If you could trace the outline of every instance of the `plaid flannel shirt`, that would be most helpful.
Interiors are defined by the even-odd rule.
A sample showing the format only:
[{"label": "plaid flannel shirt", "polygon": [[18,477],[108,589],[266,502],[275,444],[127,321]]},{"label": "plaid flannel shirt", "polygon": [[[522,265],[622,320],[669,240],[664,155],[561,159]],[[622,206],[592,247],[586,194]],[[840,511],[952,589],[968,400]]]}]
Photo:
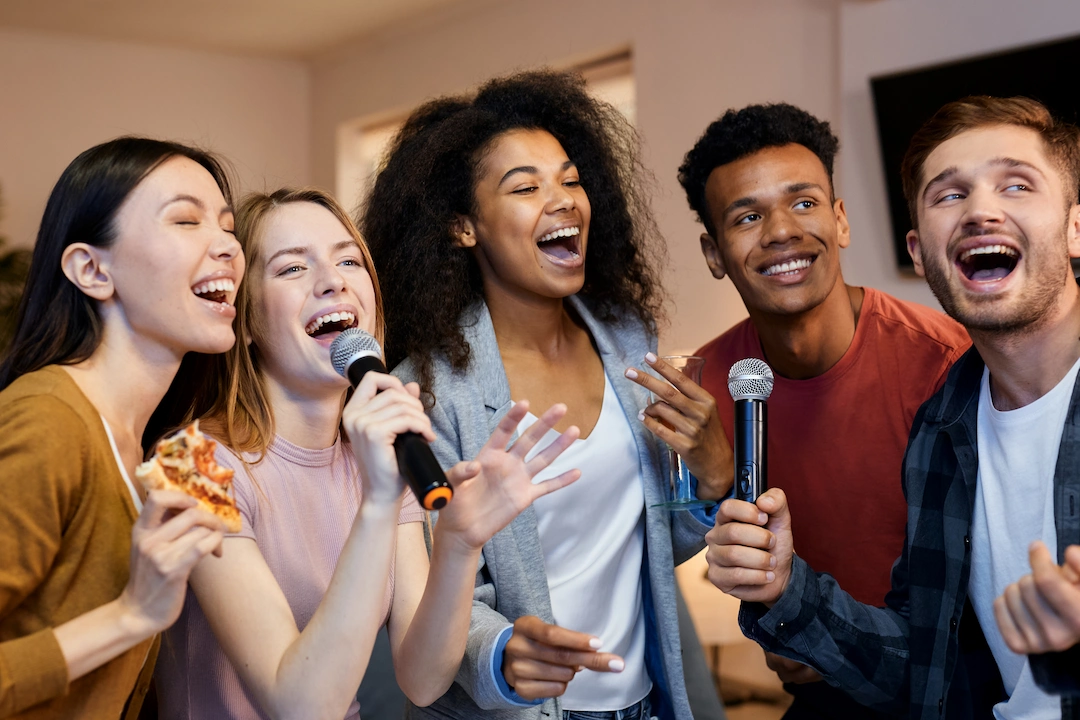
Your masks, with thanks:
[{"label": "plaid flannel shirt", "polygon": [[[813,666],[831,683],[869,707],[912,718],[984,717],[993,703],[1006,699],[1001,679],[967,597],[971,558],[971,529],[978,469],[976,421],[983,362],[974,347],[953,366],[942,389],[923,405],[914,420],[902,472],[908,515],[905,546],[892,571],[892,588],[882,609],[860,604],[842,591],[830,575],[816,573],[802,560],[795,556],[789,586],[769,611],[761,604],[743,603],[739,619],[743,632],[768,650]],[[1053,483],[1059,563],[1067,545],[1080,543],[1080,381],[1074,387],[1061,441]],[[1045,691],[1062,694],[1062,718],[1080,720],[1080,646],[1079,644],[1064,652],[1030,656],[1033,675]]]}]

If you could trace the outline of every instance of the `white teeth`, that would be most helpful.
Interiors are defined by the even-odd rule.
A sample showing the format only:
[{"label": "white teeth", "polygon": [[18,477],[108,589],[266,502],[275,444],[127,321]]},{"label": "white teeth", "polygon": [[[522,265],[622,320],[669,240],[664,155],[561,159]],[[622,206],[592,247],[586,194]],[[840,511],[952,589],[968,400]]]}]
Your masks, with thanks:
[{"label": "white teeth", "polygon": [[330,313],[319,317],[312,321],[305,329],[306,333],[310,335],[318,331],[324,324],[332,322],[345,322],[351,327],[355,321],[355,315],[347,311]]},{"label": "white teeth", "polygon": [[540,238],[538,242],[542,243],[550,241],[560,237],[566,237],[575,236],[580,234],[580,227],[570,227],[561,229],[551,232]]},{"label": "white teeth", "polygon": [[193,291],[196,295],[200,295],[213,292],[233,292],[235,288],[234,282],[229,279],[223,279],[204,282],[194,287]]},{"label": "white teeth", "polygon": [[806,258],[782,263],[771,266],[762,271],[762,274],[768,276],[793,272],[810,267],[812,260]]},{"label": "white teeth", "polygon": [[960,261],[965,261],[976,255],[989,254],[1000,254],[1012,258],[1016,258],[1019,256],[1018,252],[1011,248],[1001,244],[990,245],[973,248],[962,253],[959,257]]}]

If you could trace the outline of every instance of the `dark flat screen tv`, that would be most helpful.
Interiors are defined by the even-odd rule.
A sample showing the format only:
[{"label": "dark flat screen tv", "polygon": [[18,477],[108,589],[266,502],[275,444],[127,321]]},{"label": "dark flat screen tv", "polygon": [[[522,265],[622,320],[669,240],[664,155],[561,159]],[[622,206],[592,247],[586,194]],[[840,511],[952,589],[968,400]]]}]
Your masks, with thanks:
[{"label": "dark flat screen tv", "polygon": [[913,133],[945,103],[971,95],[985,95],[1008,97],[1020,95],[1036,99],[1046,105],[1056,117],[1074,123],[1080,121],[1080,85],[1077,81],[1077,70],[1080,65],[1080,36],[1048,43],[872,78],[871,85],[879,138],[884,164],[896,259],[900,269],[911,270],[912,263],[906,249],[905,237],[911,225],[901,186],[900,169],[903,156]]}]

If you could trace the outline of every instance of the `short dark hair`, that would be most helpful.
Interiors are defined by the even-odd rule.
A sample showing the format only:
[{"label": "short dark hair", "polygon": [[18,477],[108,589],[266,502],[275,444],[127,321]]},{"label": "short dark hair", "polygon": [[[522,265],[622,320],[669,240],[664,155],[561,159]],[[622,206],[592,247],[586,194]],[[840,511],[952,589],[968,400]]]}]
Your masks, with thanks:
[{"label": "short dark hair", "polygon": [[922,171],[927,158],[936,148],[949,139],[966,131],[986,127],[1011,125],[1034,130],[1042,138],[1049,158],[1061,173],[1069,205],[1077,203],[1080,184],[1080,130],[1077,126],[1055,119],[1044,105],[1035,100],[1024,97],[1000,98],[988,96],[971,96],[944,105],[913,135],[901,167],[902,184],[913,228],[918,228],[917,198],[922,182]]},{"label": "short dark hair", "polygon": [[839,139],[833,134],[829,123],[818,119],[804,110],[786,103],[750,105],[739,110],[729,110],[720,119],[713,122],[685,157],[679,169],[678,179],[686,193],[689,204],[711,235],[716,236],[705,202],[705,187],[709,176],[715,168],[730,163],[767,148],[796,144],[806,147],[820,159],[827,173],[832,192],[834,159],[839,149]]}]

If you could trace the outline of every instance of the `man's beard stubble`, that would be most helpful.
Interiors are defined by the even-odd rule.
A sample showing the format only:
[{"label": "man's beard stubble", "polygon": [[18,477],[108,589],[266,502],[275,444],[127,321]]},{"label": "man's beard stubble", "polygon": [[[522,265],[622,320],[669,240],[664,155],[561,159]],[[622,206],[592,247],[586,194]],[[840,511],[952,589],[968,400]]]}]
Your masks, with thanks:
[{"label": "man's beard stubble", "polygon": [[[1021,258],[1026,264],[1027,284],[1011,303],[1005,304],[996,297],[966,297],[963,288],[950,286],[946,265],[937,257],[922,256],[925,280],[947,314],[970,331],[994,334],[1007,334],[1032,331],[1038,328],[1054,306],[1063,284],[1063,272],[1071,277],[1071,266],[1064,230],[1057,245],[1062,250],[1060,255],[1053,255],[1049,249],[1040,253],[1033,253],[1032,244],[1023,242],[1019,237],[1012,235],[1020,247],[1028,249]],[[976,232],[964,235],[955,242],[987,233]]]}]

